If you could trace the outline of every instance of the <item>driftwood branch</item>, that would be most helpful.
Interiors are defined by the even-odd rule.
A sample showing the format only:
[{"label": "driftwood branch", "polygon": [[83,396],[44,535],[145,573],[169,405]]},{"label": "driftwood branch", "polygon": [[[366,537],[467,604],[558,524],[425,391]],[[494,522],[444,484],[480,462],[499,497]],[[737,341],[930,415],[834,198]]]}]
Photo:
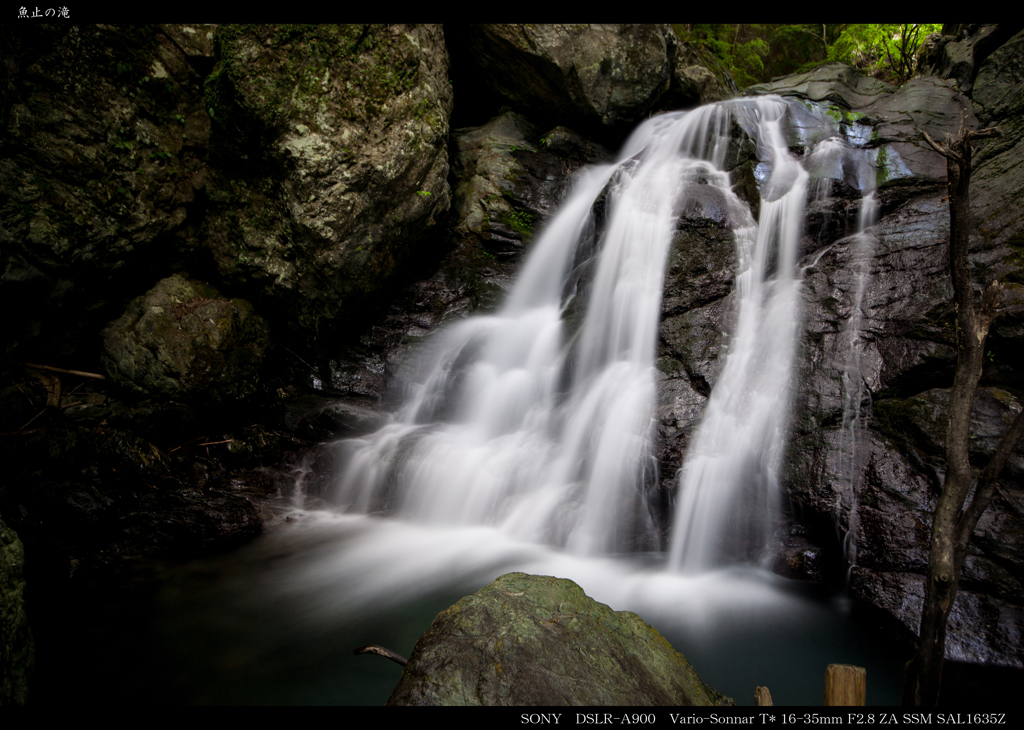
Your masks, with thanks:
[{"label": "driftwood branch", "polygon": [[38,364],[28,363],[24,363],[25,367],[38,370],[42,370],[60,373],[101,380],[106,380],[105,376],[101,374],[93,373]]},{"label": "driftwood branch", "polygon": [[405,667],[408,660],[404,657],[384,647],[376,645],[369,645],[357,648],[352,652],[355,654],[376,654],[387,658]]}]

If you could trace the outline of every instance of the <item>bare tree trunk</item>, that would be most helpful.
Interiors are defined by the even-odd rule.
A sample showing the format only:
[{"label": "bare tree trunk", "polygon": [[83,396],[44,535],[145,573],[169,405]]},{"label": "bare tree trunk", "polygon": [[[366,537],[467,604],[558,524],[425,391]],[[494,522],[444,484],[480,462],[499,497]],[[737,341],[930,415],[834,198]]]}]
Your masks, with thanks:
[{"label": "bare tree trunk", "polygon": [[983,292],[980,309],[976,310],[969,261],[971,141],[1000,135],[995,129],[972,132],[962,128],[960,134],[947,146],[940,146],[924,133],[929,144],[947,159],[950,212],[950,267],[953,280],[958,356],[953,386],[950,397],[946,438],[946,478],[934,516],[918,650],[907,666],[903,696],[904,705],[937,705],[942,674],[947,620],[957,593],[959,577],[970,538],[991,497],[995,479],[1024,428],[1024,413],[1018,416],[983,472],[971,504],[964,511],[964,504],[974,479],[968,453],[970,416],[978,382],[981,378],[985,340],[1002,295],[1001,285],[995,281]]}]

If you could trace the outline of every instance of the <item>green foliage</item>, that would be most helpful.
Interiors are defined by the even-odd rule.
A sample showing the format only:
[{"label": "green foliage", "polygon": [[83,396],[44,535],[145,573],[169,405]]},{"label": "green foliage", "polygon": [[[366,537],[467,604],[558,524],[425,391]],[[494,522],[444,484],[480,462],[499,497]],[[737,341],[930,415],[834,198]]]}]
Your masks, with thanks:
[{"label": "green foliage", "polygon": [[697,24],[693,25],[674,25],[673,28],[677,36],[686,43],[703,47],[719,59],[731,74],[740,88],[761,82],[766,72],[764,60],[770,52],[766,29],[770,26],[757,25],[708,24]]},{"label": "green foliage", "polygon": [[532,236],[533,228],[534,223],[532,214],[527,211],[514,210],[509,213],[504,213],[500,216],[503,223],[511,229],[526,237]]},{"label": "green foliage", "polygon": [[869,71],[880,78],[899,84],[904,83],[911,78],[916,70],[916,54],[922,42],[928,34],[941,31],[941,24],[851,24],[844,28],[835,42],[829,48],[828,60],[844,62]]},{"label": "green foliage", "polygon": [[676,35],[685,43],[703,48],[715,56],[729,70],[739,87],[770,81],[774,77],[810,70],[824,63],[841,62],[848,63],[886,81],[901,84],[910,79],[916,71],[916,53],[928,33],[941,31],[940,24],[693,24],[689,25],[672,25]]}]

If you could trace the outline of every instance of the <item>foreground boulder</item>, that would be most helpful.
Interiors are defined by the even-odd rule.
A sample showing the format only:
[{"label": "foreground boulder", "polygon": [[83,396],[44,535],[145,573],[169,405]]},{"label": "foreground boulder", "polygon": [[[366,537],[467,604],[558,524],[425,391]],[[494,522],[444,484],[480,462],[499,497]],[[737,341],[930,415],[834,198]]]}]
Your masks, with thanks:
[{"label": "foreground boulder", "polygon": [[588,597],[578,585],[566,579],[510,572],[442,612],[418,642],[388,705],[718,705],[734,703],[703,683],[687,661],[659,633],[632,612],[616,612]]}]

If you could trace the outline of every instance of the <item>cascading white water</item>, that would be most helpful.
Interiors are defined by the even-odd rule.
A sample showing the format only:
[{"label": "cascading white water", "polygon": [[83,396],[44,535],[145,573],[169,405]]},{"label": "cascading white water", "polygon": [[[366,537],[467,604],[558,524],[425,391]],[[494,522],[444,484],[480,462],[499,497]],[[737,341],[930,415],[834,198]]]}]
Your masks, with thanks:
[{"label": "cascading white water", "polygon": [[[850,126],[830,125],[820,116],[808,118],[801,105],[779,103],[757,107],[759,154],[771,169],[771,177],[764,185],[760,220],[754,238],[736,232],[738,318],[723,371],[706,405],[704,418],[681,472],[669,566],[691,572],[767,554],[779,497],[778,480],[786,443],[799,312],[800,275],[796,268],[809,180],[813,176],[816,203],[828,198],[833,182],[844,180],[857,190],[874,191],[873,153],[856,148],[861,139],[850,140]],[[798,160],[790,153],[780,125],[789,110],[804,117],[794,125],[807,135],[805,159]],[[871,193],[863,200],[857,239],[862,262],[870,257],[868,228],[873,220],[874,197]],[[857,312],[870,269],[860,268]],[[859,333],[859,319],[848,326]],[[763,262],[775,260],[774,270]],[[754,124],[743,125],[749,134]]]},{"label": "cascading white water", "polygon": [[[495,315],[462,320],[437,337],[429,365],[391,425],[363,438],[337,442],[345,463],[329,496],[346,511],[306,509],[305,492],[313,457],[295,470],[295,503],[288,520],[238,556],[212,597],[200,597],[210,624],[206,634],[181,621],[182,611],[173,606],[174,648],[200,647],[180,665],[202,670],[195,683],[218,702],[244,687],[263,703],[283,686],[295,685],[287,701],[384,702],[395,682],[384,678],[379,696],[366,693],[364,658],[341,675],[308,676],[295,667],[343,665],[337,646],[378,642],[406,654],[438,610],[510,570],[572,578],[591,596],[619,610],[637,611],[685,653],[706,681],[740,700],[769,675],[776,701],[798,705],[820,699],[820,665],[825,659],[868,666],[875,677],[890,676],[843,623],[843,611],[804,599],[769,571],[746,568],[692,574],[677,568],[715,564],[724,544],[751,530],[731,524],[725,501],[698,492],[723,487],[737,494],[773,484],[780,466],[797,332],[797,241],[808,180],[842,180],[850,146],[836,139],[837,125],[820,109],[790,98],[740,99],[649,120],[633,134],[616,164],[583,170],[571,195],[537,240],[505,305]],[[678,218],[711,200],[736,237],[737,269],[731,347],[709,402],[703,432],[688,446],[707,478],[684,484],[676,509],[680,525],[690,513],[712,547],[674,535],[670,572],[660,556],[596,554],[657,546],[643,494],[656,483],[652,441],[656,381],[653,367],[664,267]],[[724,161],[736,123],[756,142],[760,163],[755,172],[762,191],[760,226],[731,189]],[[754,498],[759,506],[732,510],[757,524],[775,498],[767,488]],[[220,685],[211,684],[208,667],[258,667],[258,676],[226,674]],[[783,121],[792,147],[809,150],[798,160],[783,141]],[[893,679],[874,686],[899,686],[902,657]],[[738,663],[727,647],[742,645],[744,660]],[[278,664],[290,652],[302,662]],[[351,694],[346,701],[332,693],[340,688]],[[224,646],[218,660],[206,655]],[[405,519],[378,519],[381,512]]]},{"label": "cascading white water", "polygon": [[[561,546],[581,555],[660,547],[645,495],[657,474],[652,445],[655,375],[653,365],[665,263],[678,216],[696,186],[712,186],[723,203],[737,243],[736,322],[727,359],[682,473],[669,564],[689,570],[713,566],[733,542],[765,542],[777,499],[778,474],[784,449],[798,321],[799,278],[796,265],[810,175],[789,150],[782,123],[797,114],[809,150],[835,148],[836,124],[795,100],[764,97],[731,101],[653,118],[636,129],[615,164],[588,169],[538,240],[504,306],[496,314],[463,320],[441,337],[425,377],[392,424],[364,438],[341,442],[345,463],[334,497],[352,513],[386,512],[434,524],[495,526],[515,539]],[[762,200],[759,225],[733,191],[723,163],[734,119],[757,143]],[[585,314],[577,332],[565,332],[566,313],[580,310],[585,299]],[[595,235],[593,208],[604,195],[604,229]],[[597,234],[599,238],[592,261],[580,260]]]},{"label": "cascading white water", "polygon": [[791,374],[797,329],[799,282],[796,275],[796,263],[807,193],[808,174],[788,150],[780,124],[789,107],[781,100],[763,99],[754,107],[760,145],[768,149],[771,173],[762,202],[759,225],[752,231],[747,227],[736,232],[738,318],[723,371],[707,403],[704,418],[681,473],[669,566],[686,570],[706,569],[720,562],[723,551],[734,557],[740,552],[735,543],[749,541],[764,544],[775,509],[779,468],[785,445]]},{"label": "cascading white water", "polygon": [[[575,190],[538,240],[506,304],[496,315],[463,320],[443,337],[426,378],[393,424],[365,438],[346,442],[347,466],[338,483],[337,498],[355,512],[387,510],[428,522],[495,525],[516,538],[565,546],[575,553],[588,554],[659,545],[644,495],[657,473],[651,445],[655,391],[654,359],[664,268],[678,210],[692,185],[712,184],[725,191],[737,210],[745,210],[729,189],[728,176],[719,170],[728,140],[731,105],[725,104],[652,118],[633,134],[616,164],[591,169],[577,181]],[[602,233],[587,292],[585,314],[578,333],[564,333],[562,317],[575,303],[578,251],[593,235],[592,207],[605,194],[606,226]]]},{"label": "cascading white water", "polygon": [[842,375],[844,407],[838,445],[839,469],[839,485],[835,515],[846,515],[846,534],[842,539],[846,562],[851,567],[856,564],[856,535],[858,527],[857,496],[862,469],[858,461],[859,436],[862,426],[861,412],[865,389],[862,361],[865,344],[862,335],[864,313],[863,308],[864,295],[872,274],[871,268],[876,242],[873,228],[877,214],[878,204],[872,185],[868,194],[863,198],[858,220],[857,232],[853,238],[852,257],[855,285],[850,315],[843,331],[842,342],[846,349]]}]

